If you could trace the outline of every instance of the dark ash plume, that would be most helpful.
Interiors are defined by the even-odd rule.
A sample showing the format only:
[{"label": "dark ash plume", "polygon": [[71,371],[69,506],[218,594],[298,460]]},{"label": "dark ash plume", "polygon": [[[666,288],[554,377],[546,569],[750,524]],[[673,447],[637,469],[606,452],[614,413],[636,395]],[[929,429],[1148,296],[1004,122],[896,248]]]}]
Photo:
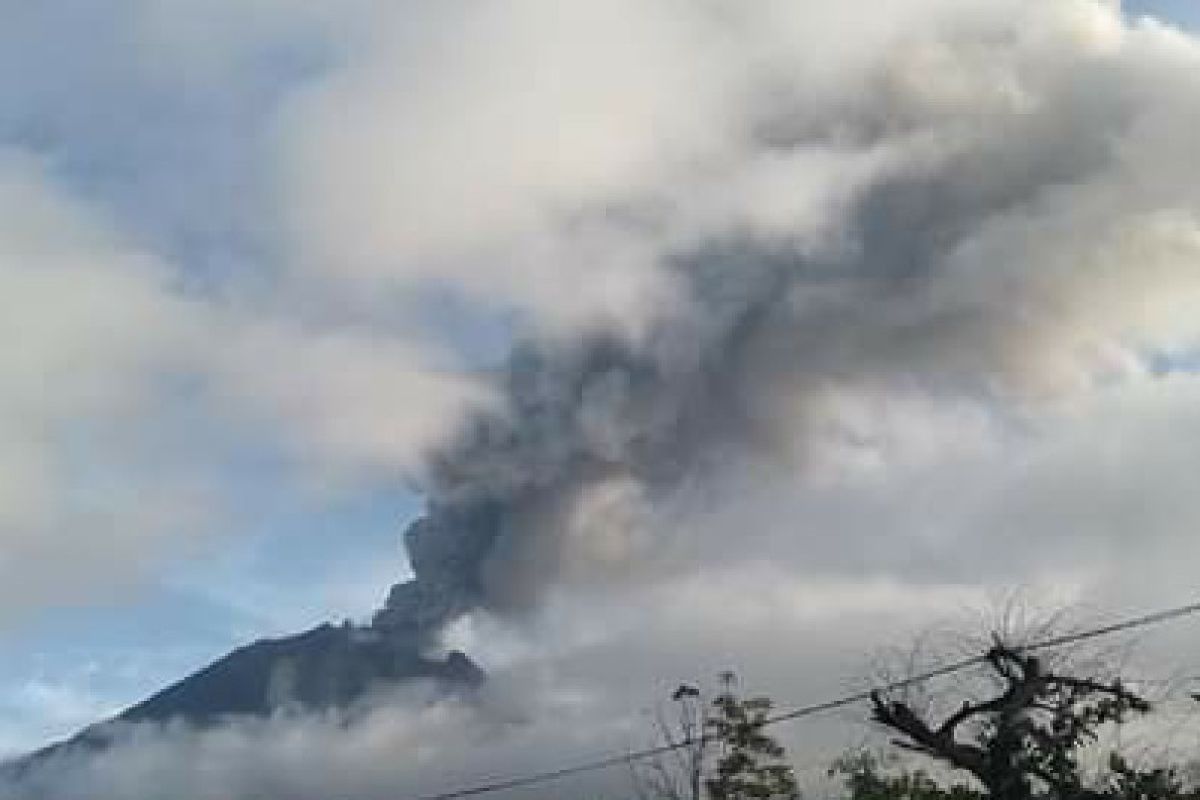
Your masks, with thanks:
[{"label": "dark ash plume", "polygon": [[[1133,297],[1198,291],[1197,277],[1178,253],[1189,235],[1166,211],[1197,204],[1189,185],[1136,180],[1165,155],[1131,145],[1139,115],[1152,115],[1160,99],[1151,86],[1103,79],[1123,71],[1118,55],[1063,35],[1063,46],[1078,47],[1077,61],[1047,73],[1036,46],[994,50],[995,32],[965,28],[936,43],[967,66],[978,48],[992,57],[985,86],[1013,84],[1013,92],[977,96],[949,81],[947,94],[925,73],[904,76],[904,59],[883,60],[869,78],[828,102],[771,95],[773,106],[751,111],[734,165],[714,168],[713,186],[693,176],[599,212],[595,225],[613,237],[648,241],[677,295],[637,336],[611,332],[525,344],[511,359],[504,380],[505,410],[481,412],[464,424],[462,436],[429,459],[426,512],[404,535],[416,578],[394,587],[373,625],[424,643],[450,621],[479,607],[508,612],[527,607],[569,567],[586,571],[589,560],[616,573],[652,556],[656,531],[633,536],[629,529],[678,492],[714,477],[729,463],[778,458],[801,466],[824,447],[865,447],[829,408],[840,393],[972,402],[1007,409],[1136,367],[1139,346],[1160,334]],[[696,226],[688,214],[688,193],[716,193],[742,167],[769,160],[804,181],[806,162],[852,163],[816,234],[731,224]],[[1130,273],[1125,250],[1153,267]]]}]

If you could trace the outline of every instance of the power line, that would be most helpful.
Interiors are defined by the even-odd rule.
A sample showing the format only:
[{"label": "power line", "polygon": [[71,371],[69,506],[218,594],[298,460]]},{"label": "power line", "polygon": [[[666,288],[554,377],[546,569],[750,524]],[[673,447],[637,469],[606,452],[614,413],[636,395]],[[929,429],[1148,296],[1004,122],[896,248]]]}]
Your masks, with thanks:
[{"label": "power line", "polygon": [[[500,780],[441,793],[417,797],[412,800],[454,800],[545,783],[580,774],[633,763],[701,743],[704,739],[689,738],[676,742],[610,756],[557,769]],[[883,686],[815,704],[795,708],[766,718],[762,727],[822,713],[869,700],[874,692],[887,692],[905,688],[957,672],[985,661],[986,655],[977,655],[940,666],[914,676],[891,682]],[[1147,614],[1099,627],[1046,639],[1012,648],[1020,652],[1032,652],[1059,647],[1169,621],[1200,612],[1200,601]]]},{"label": "power line", "polygon": [[[868,700],[875,691],[883,693],[904,688],[957,672],[985,661],[986,655],[977,655],[935,668],[926,672],[890,683],[876,689],[864,691],[831,701],[799,708],[769,717],[763,726],[830,710]],[[1059,647],[1159,623],[1200,612],[1200,602],[1197,602],[1124,620],[1108,625],[1079,632],[1057,636],[1030,644],[1013,647],[1016,652],[1034,652]]]}]

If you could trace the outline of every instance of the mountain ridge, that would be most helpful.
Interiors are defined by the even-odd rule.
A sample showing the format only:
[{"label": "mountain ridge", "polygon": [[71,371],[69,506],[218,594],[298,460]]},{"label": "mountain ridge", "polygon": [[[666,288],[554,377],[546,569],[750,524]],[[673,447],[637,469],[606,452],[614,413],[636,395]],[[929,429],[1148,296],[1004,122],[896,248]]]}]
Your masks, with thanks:
[{"label": "mountain ridge", "polygon": [[66,739],[0,765],[0,770],[17,777],[59,755],[101,751],[112,744],[117,731],[131,724],[183,722],[203,729],[235,718],[266,718],[280,713],[348,710],[367,701],[373,692],[420,680],[432,681],[438,696],[469,696],[487,680],[484,671],[462,652],[452,650],[440,659],[423,653],[415,638],[395,635],[372,626],[357,626],[348,622],[338,626],[326,623],[291,636],[258,639],[234,650],[111,717],[86,728]]}]

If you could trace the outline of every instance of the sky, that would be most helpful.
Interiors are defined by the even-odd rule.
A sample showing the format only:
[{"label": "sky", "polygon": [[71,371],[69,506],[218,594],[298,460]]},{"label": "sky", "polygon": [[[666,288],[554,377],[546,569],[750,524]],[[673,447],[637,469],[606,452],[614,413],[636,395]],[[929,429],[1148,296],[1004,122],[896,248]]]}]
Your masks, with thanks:
[{"label": "sky", "polygon": [[1145,15],[1154,17],[1185,28],[1194,30],[1200,22],[1200,11],[1195,4],[1186,0],[1130,0],[1124,4],[1126,12],[1131,15]]},{"label": "sky", "polygon": [[[674,684],[733,667],[784,702],[811,703],[864,678],[877,655],[934,628],[971,626],[1016,595],[1040,609],[1068,605],[1085,621],[1195,600],[1197,435],[1200,431],[1200,177],[1189,134],[1200,120],[1200,6],[1186,0],[913,0],[849,4],[628,2],[566,8],[549,0],[488,0],[478,3],[134,0],[0,5],[0,482],[0,755],[24,752],[116,711],[247,641],[371,614],[411,571],[400,541],[407,522],[481,493],[502,497],[512,527],[486,565],[487,591],[447,635],[494,675],[487,709],[390,704],[348,732],[323,718],[135,741],[97,770],[66,775],[115,800],[167,779],[199,797],[300,792],[315,752],[316,789],[383,797],[642,743],[648,708]],[[787,735],[803,761],[864,733],[851,715]],[[1166,632],[1145,643],[1154,670],[1187,673],[1200,654],[1185,634]]]}]

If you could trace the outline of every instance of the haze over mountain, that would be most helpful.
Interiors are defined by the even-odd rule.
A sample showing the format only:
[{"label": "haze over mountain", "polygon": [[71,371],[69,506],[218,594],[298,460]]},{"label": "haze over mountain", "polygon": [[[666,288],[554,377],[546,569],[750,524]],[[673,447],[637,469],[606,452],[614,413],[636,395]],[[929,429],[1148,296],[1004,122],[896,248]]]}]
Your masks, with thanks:
[{"label": "haze over mountain", "polygon": [[396,687],[421,682],[431,687],[430,701],[437,702],[451,696],[469,697],[486,679],[482,671],[460,652],[453,651],[443,658],[431,658],[420,652],[411,641],[389,637],[374,628],[347,624],[337,627],[326,625],[286,638],[256,641],[239,649],[105,721],[92,725],[71,738],[0,766],[0,777],[16,779],[57,759],[101,757],[107,748],[119,745],[131,725],[186,725],[205,730],[241,718],[268,718],[278,715],[360,711]]},{"label": "haze over mountain", "polygon": [[[185,575],[190,597],[242,610],[217,641],[251,643],[181,681],[137,674],[138,692],[72,706],[57,731],[112,717],[104,746],[57,749],[0,786],[0,797],[129,800],[166,788],[177,798],[395,798],[563,763],[644,743],[651,708],[675,685],[732,666],[785,703],[837,695],[878,648],[1018,585],[1046,601],[1120,610],[1173,603],[1193,592],[1200,450],[1200,170],[1192,134],[1200,120],[1200,43],[1189,33],[1098,0],[908,0],[893,3],[487,0],[469,3],[128,3],[65,25],[49,9],[14,9],[0,91],[0,310],[13,346],[0,362],[0,537],[0,612],[30,623]],[[371,549],[333,592],[332,563],[363,547],[363,526],[336,516],[305,538],[290,529],[257,539],[247,533],[269,501],[319,509],[352,497],[406,496],[420,509],[394,524],[404,547]],[[784,734],[813,764],[846,737],[842,719]],[[256,571],[221,584],[215,564],[257,548],[270,554]],[[260,585],[271,582],[304,614],[260,615]],[[67,658],[48,657],[29,670],[44,699]],[[616,794],[625,776],[600,775],[572,791]],[[1192,640],[1164,641],[1157,653],[1200,659]],[[167,646],[170,630],[129,651]],[[32,48],[33,31],[65,46]]]}]

